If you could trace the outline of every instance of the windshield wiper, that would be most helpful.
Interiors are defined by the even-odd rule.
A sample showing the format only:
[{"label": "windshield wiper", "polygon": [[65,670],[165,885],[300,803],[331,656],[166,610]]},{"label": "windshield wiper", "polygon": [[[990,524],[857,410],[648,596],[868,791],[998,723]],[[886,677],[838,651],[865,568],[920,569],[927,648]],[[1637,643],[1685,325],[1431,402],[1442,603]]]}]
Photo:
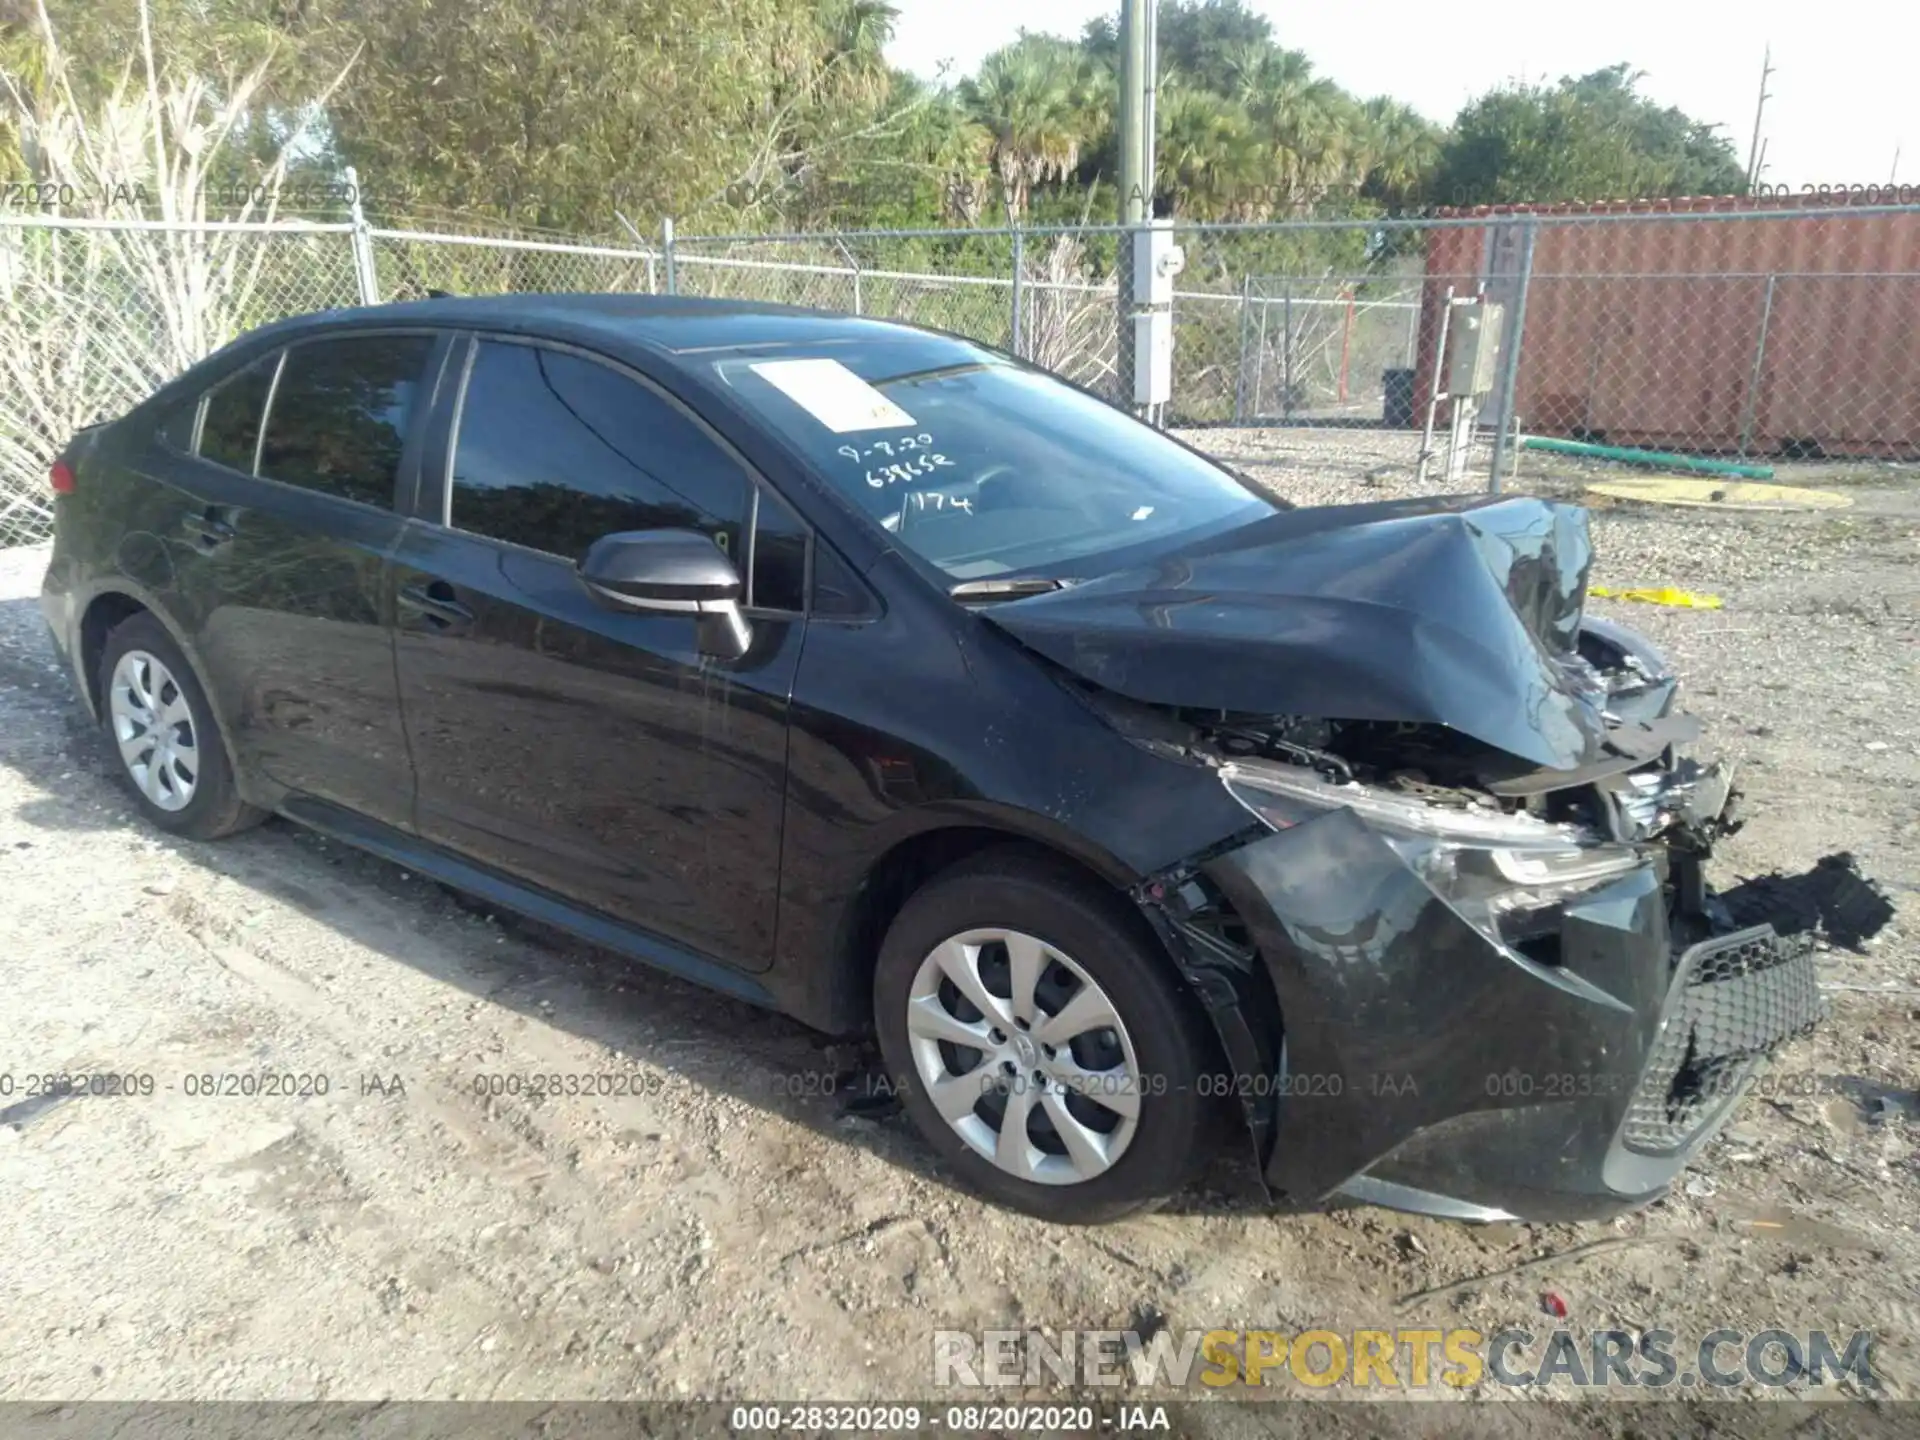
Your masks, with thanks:
[{"label": "windshield wiper", "polygon": [[884,389],[890,386],[948,378],[957,375],[985,371],[992,367],[984,361],[961,361],[914,371],[907,372],[870,382],[877,388]]},{"label": "windshield wiper", "polygon": [[1060,590],[1066,587],[1066,582],[1049,577],[979,579],[961,582],[949,588],[949,596],[961,601],[989,601],[1013,599]]}]

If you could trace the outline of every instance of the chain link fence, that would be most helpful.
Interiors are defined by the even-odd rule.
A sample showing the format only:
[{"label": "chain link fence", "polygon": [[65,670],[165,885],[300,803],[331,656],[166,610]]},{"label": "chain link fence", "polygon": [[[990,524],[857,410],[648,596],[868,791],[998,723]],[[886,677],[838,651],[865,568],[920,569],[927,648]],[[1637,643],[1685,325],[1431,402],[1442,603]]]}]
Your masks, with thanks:
[{"label": "chain link fence", "polygon": [[[1173,290],[1173,393],[1153,417],[1166,425],[1266,427],[1301,465],[1358,478],[1405,470],[1437,490],[1507,483],[1524,468],[1617,473],[1622,466],[1764,481],[1788,469],[1920,459],[1920,204],[1847,205],[1776,197],[1462,212],[1419,218],[1173,226],[1185,262]],[[684,291],[827,305],[956,331],[1017,352],[1125,404],[1132,399],[1130,322],[1122,323],[1130,234],[1112,225],[1007,230],[674,238],[674,266]]]},{"label": "chain link fence", "polygon": [[0,455],[0,547],[45,538],[53,516],[46,475],[52,459],[76,430],[127,409],[181,369],[249,329],[289,315],[354,303],[358,293],[346,226],[167,226],[155,223],[0,222]]},{"label": "chain link fence", "polygon": [[[1172,294],[1172,396],[1151,418],[1178,427],[1260,427],[1263,451],[1312,472],[1363,479],[1403,471],[1436,491],[1500,485],[1531,466],[1613,471],[1626,465],[1754,479],[1840,466],[1920,460],[1920,206],[1725,201],[1473,212],[1420,219],[1173,226],[1184,260]],[[1132,234],[1114,225],[675,238],[627,246],[377,228],[369,224],[179,225],[0,215],[0,304],[7,327],[0,412],[0,546],[43,539],[51,525],[46,466],[76,428],[120,412],[164,379],[251,327],[288,315],[369,301],[514,291],[599,291],[688,295],[825,308],[944,329],[1011,351],[1123,404],[1133,399]]]},{"label": "chain link fence", "polygon": [[367,233],[374,277],[372,298],[387,301],[418,300],[439,293],[462,295],[520,292],[593,292],[660,293],[663,287],[662,262],[655,252],[581,244],[370,228]]},{"label": "chain link fence", "polygon": [[831,237],[743,237],[676,241],[672,248],[678,293],[833,309],[950,331],[1016,353],[1101,393],[1115,392],[1119,354],[1115,235],[1097,230],[871,232]]}]

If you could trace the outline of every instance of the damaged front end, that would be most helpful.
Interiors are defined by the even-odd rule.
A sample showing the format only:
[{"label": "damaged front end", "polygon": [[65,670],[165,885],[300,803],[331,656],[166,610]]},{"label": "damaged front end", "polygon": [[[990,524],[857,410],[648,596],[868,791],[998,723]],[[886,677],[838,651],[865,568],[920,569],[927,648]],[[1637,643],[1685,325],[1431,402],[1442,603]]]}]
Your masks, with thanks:
[{"label": "damaged front end", "polygon": [[1134,896],[1211,1013],[1268,1182],[1294,1204],[1343,1197],[1458,1218],[1554,1220],[1599,1216],[1654,1200],[1730,1112],[1768,1056],[1822,1014],[1813,956],[1816,931],[1855,946],[1891,917],[1885,898],[1838,856],[1802,877],[1771,876],[1716,895],[1705,874],[1713,843],[1741,823],[1730,770],[1687,757],[1698,723],[1672,710],[1677,684],[1663,658],[1638,634],[1582,614],[1590,555],[1583,513],[1530,499],[1405,503],[1283,515],[1139,570],[995,608],[989,618],[1067,673],[1111,723],[1150,750],[1209,767],[1249,816],[1248,830],[1146,881]]},{"label": "damaged front end", "polygon": [[[1798,882],[1775,876],[1717,896],[1703,878],[1712,842],[1740,824],[1729,774],[1676,753],[1695,727],[1681,716],[1615,722],[1620,753],[1577,771],[1480,774],[1487,757],[1449,734],[1406,726],[1396,741],[1374,726],[1292,722],[1262,734],[1241,721],[1195,732],[1223,784],[1259,824],[1252,837],[1152,880],[1139,896],[1216,1016],[1270,1185],[1300,1204],[1340,1196],[1458,1218],[1556,1220],[1600,1215],[1654,1200],[1724,1119],[1773,1049],[1813,1025],[1822,1011],[1812,955],[1816,928],[1856,944],[1888,918],[1884,899],[1837,857]],[[1421,768],[1391,764],[1388,755],[1419,757]]]}]

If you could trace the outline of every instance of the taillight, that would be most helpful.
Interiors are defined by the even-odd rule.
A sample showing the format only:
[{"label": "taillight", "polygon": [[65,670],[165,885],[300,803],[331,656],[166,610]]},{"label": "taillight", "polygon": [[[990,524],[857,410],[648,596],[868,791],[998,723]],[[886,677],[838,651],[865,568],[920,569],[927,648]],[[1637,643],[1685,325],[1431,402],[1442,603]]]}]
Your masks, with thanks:
[{"label": "taillight", "polygon": [[50,483],[54,494],[70,494],[76,491],[76,476],[70,465],[63,459],[56,459],[52,464],[50,470]]}]

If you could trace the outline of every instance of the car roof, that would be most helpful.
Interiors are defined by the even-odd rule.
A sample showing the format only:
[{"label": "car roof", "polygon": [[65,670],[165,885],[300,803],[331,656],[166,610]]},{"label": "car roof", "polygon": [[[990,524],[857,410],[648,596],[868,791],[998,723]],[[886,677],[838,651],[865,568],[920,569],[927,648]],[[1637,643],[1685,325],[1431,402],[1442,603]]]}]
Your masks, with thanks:
[{"label": "car roof", "polygon": [[362,328],[372,325],[450,325],[577,340],[605,348],[636,346],[668,356],[839,342],[930,339],[929,332],[901,324],[834,312],[763,302],[676,296],[597,293],[517,293],[474,297],[450,297],[329,311],[298,317],[253,333],[258,336],[271,331],[282,341],[337,328]]}]

